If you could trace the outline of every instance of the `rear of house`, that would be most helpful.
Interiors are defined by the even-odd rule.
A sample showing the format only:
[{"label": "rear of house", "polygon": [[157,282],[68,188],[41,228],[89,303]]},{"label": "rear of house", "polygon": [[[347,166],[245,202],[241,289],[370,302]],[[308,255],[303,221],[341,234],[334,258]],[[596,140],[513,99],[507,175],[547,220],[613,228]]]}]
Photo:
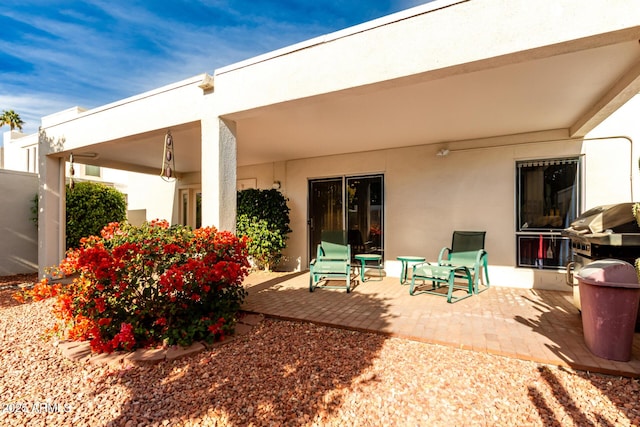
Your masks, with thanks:
[{"label": "rear of house", "polygon": [[[441,0],[216,70],[213,76],[203,75],[86,112],[70,120],[47,120],[42,127],[49,145],[41,149],[41,191],[47,213],[41,233],[41,266],[57,262],[63,254],[57,246],[62,230],[55,224],[60,200],[55,191],[69,155],[93,154],[91,164],[158,174],[165,134],[170,130],[175,143],[176,179],[164,193],[156,195],[171,207],[171,221],[195,226],[208,225],[233,230],[235,222],[235,193],[238,188],[279,188],[289,200],[292,231],[282,269],[306,270],[322,230],[339,229],[347,231],[354,250],[382,254],[387,275],[400,275],[398,256],[415,255],[435,260],[441,247],[449,245],[453,230],[485,230],[492,285],[566,289],[564,270],[571,257],[569,242],[559,234],[578,213],[596,205],[633,200],[638,176],[633,125],[625,111],[639,108],[635,100],[625,105],[640,90],[640,4],[632,0],[591,2],[588,8],[578,0],[549,1],[532,11],[527,0],[445,1]],[[117,130],[106,124],[119,123]]]}]

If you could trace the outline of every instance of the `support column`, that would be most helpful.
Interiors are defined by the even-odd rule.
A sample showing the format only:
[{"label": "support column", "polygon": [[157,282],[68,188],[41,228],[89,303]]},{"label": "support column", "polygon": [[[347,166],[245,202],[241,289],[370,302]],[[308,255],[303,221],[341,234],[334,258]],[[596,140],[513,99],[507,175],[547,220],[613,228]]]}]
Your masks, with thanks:
[{"label": "support column", "polygon": [[65,235],[66,215],[65,158],[52,158],[43,153],[40,155],[39,170],[38,215],[38,252],[39,278],[45,277],[45,269],[58,265],[65,255]]},{"label": "support column", "polygon": [[205,118],[201,120],[202,148],[202,166],[201,170],[202,186],[202,226],[214,226],[220,230],[225,230],[235,232],[236,216],[236,178],[237,160],[235,130],[232,123],[227,123],[214,116],[210,118]]}]

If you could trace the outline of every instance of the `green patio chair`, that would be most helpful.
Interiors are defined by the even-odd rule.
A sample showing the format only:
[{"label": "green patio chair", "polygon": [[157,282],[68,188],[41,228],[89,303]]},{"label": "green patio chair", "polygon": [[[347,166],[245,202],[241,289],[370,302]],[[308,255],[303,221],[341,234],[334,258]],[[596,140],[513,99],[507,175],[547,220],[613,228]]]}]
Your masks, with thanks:
[{"label": "green patio chair", "polygon": [[[411,283],[409,292],[411,296],[421,293],[433,294],[447,297],[447,302],[450,303],[469,297],[473,295],[473,280],[469,268],[464,266],[433,265],[428,262],[422,262],[413,266]],[[466,295],[462,296],[454,296],[453,293],[455,289],[466,290]],[[465,285],[455,283],[456,278],[464,278],[466,281]],[[447,294],[438,291],[443,286],[447,286]],[[428,286],[427,282],[431,282],[431,287]]]},{"label": "green patio chair", "polygon": [[[440,252],[438,258],[438,265],[449,266],[464,266],[470,271],[473,276],[473,285],[474,293],[477,294],[489,288],[490,285],[488,273],[488,255],[484,247],[486,231],[454,231],[452,239],[451,247],[444,247]],[[483,288],[479,289],[481,272],[484,271],[484,279]],[[456,277],[461,277],[467,279],[465,275],[456,273]]]},{"label": "green patio chair", "polygon": [[[346,288],[346,292],[349,293],[351,289],[351,249],[347,241],[346,231],[322,231],[321,242],[318,246],[316,257],[310,263],[310,270],[309,289],[312,293],[317,287],[330,288]],[[334,280],[345,280],[345,286],[330,285],[329,283]]]}]

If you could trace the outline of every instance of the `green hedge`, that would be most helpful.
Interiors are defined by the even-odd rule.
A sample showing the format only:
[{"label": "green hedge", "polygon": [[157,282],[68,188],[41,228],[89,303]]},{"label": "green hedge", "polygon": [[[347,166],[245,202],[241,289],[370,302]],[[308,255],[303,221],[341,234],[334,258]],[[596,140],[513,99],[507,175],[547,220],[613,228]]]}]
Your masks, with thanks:
[{"label": "green hedge", "polygon": [[124,194],[112,187],[100,183],[90,182],[77,182],[73,188],[67,185],[66,192],[66,245],[67,249],[79,246],[81,238],[94,235],[99,236],[103,227],[112,222],[121,222],[126,220],[126,200]]},{"label": "green hedge", "polygon": [[289,226],[290,222],[289,214],[290,210],[287,204],[288,199],[275,189],[268,190],[248,189],[237,192],[237,221],[236,228],[238,236],[246,236],[249,240],[247,244],[248,254],[259,268],[269,270],[276,266],[282,259],[282,250],[286,248],[287,235],[292,231]]}]

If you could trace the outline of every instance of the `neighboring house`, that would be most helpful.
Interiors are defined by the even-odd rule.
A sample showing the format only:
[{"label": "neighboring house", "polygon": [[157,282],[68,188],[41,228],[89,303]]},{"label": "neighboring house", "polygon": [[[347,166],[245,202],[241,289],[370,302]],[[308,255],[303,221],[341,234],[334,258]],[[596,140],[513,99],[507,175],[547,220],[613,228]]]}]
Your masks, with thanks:
[{"label": "neighboring house", "polygon": [[[420,255],[434,261],[441,247],[449,244],[453,230],[486,230],[491,285],[564,289],[564,268],[570,257],[569,245],[559,232],[583,210],[601,204],[633,200],[638,189],[637,150],[632,142],[637,128],[620,108],[640,90],[640,3],[635,0],[592,0],[537,1],[535,9],[528,0],[440,0],[238,63],[130,98],[60,119],[56,115],[43,118],[40,146],[41,203],[40,270],[61,260],[60,191],[69,156],[92,158],[93,165],[149,174],[159,183],[166,133],[172,133],[174,151],[174,188],[153,195],[173,206],[171,221],[195,224],[194,218],[201,216],[201,224],[234,230],[236,187],[280,188],[289,201],[292,231],[286,252],[288,269],[306,270],[322,229],[343,229],[357,232],[383,255],[388,275],[399,275],[398,255]],[[638,112],[635,97],[630,105]]]},{"label": "neighboring house", "polygon": [[3,169],[37,174],[38,170],[38,141],[37,134],[25,134],[16,130],[3,133],[3,143],[4,161],[2,167]]}]

